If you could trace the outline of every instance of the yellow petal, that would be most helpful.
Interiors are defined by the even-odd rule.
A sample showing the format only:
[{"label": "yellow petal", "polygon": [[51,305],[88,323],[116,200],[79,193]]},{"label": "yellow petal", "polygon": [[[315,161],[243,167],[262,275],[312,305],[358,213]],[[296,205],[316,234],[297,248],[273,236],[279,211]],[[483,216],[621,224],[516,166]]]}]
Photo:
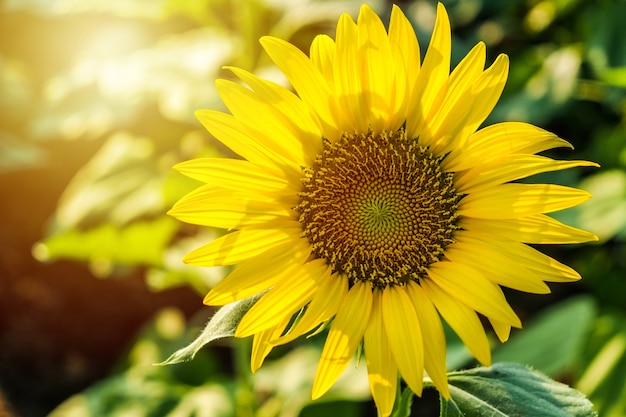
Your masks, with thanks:
[{"label": "yellow petal", "polygon": [[284,251],[286,251],[293,246],[296,241],[300,239],[301,229],[298,223],[294,222],[294,227],[285,229],[246,229],[230,233],[219,238],[208,244],[194,250],[188,254],[183,259],[184,262],[191,265],[210,267],[210,266],[231,265],[238,264],[256,256],[258,256],[269,250],[278,246]]},{"label": "yellow petal", "polygon": [[209,185],[202,186],[185,196],[175,204],[168,214],[182,221],[193,224],[228,229],[235,229],[247,226],[261,225],[271,221],[283,220],[287,221],[296,216],[292,209],[297,203],[297,195],[293,193],[273,193],[262,194],[252,188],[245,189],[245,184],[241,184],[241,192],[236,192]]},{"label": "yellow petal", "polygon": [[[507,268],[507,265],[514,264],[523,265],[523,269],[529,272],[525,281],[538,280],[557,282],[570,282],[579,280],[581,277],[576,271],[569,267],[527,245],[520,242],[481,238],[480,236],[473,236],[471,232],[463,231],[459,231],[455,236],[455,240],[459,243],[467,245],[467,251],[473,251],[479,255],[474,257],[475,261],[479,256],[484,262],[488,259],[494,263],[498,263],[509,270],[516,270],[519,268]],[[450,247],[456,247],[456,244],[448,246]],[[527,291],[524,289],[516,288],[522,291]]]},{"label": "yellow petal", "polygon": [[420,322],[412,302],[404,288],[395,286],[388,286],[383,290],[382,299],[382,312],[385,329],[394,359],[404,380],[416,395],[421,396],[424,373],[424,344]]},{"label": "yellow petal", "polygon": [[204,299],[204,305],[223,305],[255,295],[269,288],[292,272],[292,270],[300,269],[310,254],[311,249],[308,240],[300,239],[288,248],[281,247],[268,250],[262,257],[257,257],[241,264],[211,290]]},{"label": "yellow petal", "polygon": [[337,113],[330,89],[323,76],[309,59],[298,48],[283,40],[272,37],[262,37],[260,41],[263,47],[272,60],[280,69],[287,78],[302,101],[308,107],[310,112],[318,117],[326,137],[333,136],[339,137],[340,131],[337,127],[334,115]]},{"label": "yellow petal", "polygon": [[250,162],[267,168],[270,170],[284,170],[286,166],[290,165],[292,161],[287,161],[281,156],[273,152],[255,138],[250,135],[250,133],[242,123],[229,114],[211,110],[199,110],[195,112],[195,116],[210,133],[223,144],[234,152]]},{"label": "yellow petal", "polygon": [[[219,79],[216,83],[216,88],[222,100],[236,119],[239,120],[245,131],[275,154],[280,156],[281,160],[294,166],[295,171],[301,166],[307,166],[311,164],[312,155],[305,153],[317,148],[310,147],[315,139],[321,144],[321,134],[315,135],[315,131],[307,132],[290,122],[290,118],[295,118],[298,112],[283,114],[280,110],[281,103],[274,98],[281,95],[275,91],[272,98],[269,94],[259,95],[238,83],[229,80]],[[309,125],[312,123],[308,117]]]},{"label": "yellow petal", "polygon": [[395,98],[396,105],[392,112],[402,118],[406,118],[409,104],[416,100],[413,95],[420,71],[420,49],[414,30],[409,21],[397,5],[393,5],[390,19],[388,36],[392,54],[396,70],[395,75],[397,84],[396,89],[401,92],[405,92],[402,97]]},{"label": "yellow petal", "polygon": [[274,326],[281,322],[285,317],[290,317],[309,302],[319,288],[317,277],[325,274],[329,268],[324,260],[318,259],[304,264],[290,273],[287,279],[282,279],[276,282],[274,286],[254,304],[244,316],[239,324],[235,333],[235,337],[245,337]]},{"label": "yellow petal", "polygon": [[343,131],[367,131],[368,126],[367,121],[368,114],[367,109],[368,104],[363,96],[361,74],[359,70],[358,37],[358,29],[356,24],[349,15],[344,13],[340,18],[336,30],[336,42],[334,75],[337,103],[341,112],[341,120],[338,120],[338,127]]},{"label": "yellow petal", "polygon": [[430,299],[435,305],[441,315],[461,339],[476,359],[484,365],[489,366],[491,362],[491,353],[489,343],[481,323],[478,317],[474,311],[439,287],[431,279],[423,279],[420,284]]},{"label": "yellow petal", "polygon": [[483,72],[486,56],[486,45],[481,41],[474,46],[470,51],[460,62],[450,75],[449,81],[449,85],[445,102],[448,106],[456,102],[461,94],[468,89],[472,84]]},{"label": "yellow petal", "polygon": [[[431,129],[424,129],[420,136],[427,135],[420,139],[432,146],[436,146],[434,152],[439,154],[439,150],[444,148],[444,141],[450,141],[456,133],[467,124],[467,118],[471,111],[472,106],[475,99],[472,88],[476,78],[482,74],[485,61],[485,45],[481,42],[474,47],[455,69],[450,76],[446,97],[437,112],[428,123]],[[432,141],[436,138],[437,142]]]},{"label": "yellow petal", "polygon": [[454,181],[456,190],[461,193],[466,194],[470,194],[486,188],[545,172],[561,170],[577,167],[598,167],[598,164],[587,161],[560,161],[545,157],[535,155],[514,154],[505,156],[496,160],[479,165],[472,169],[456,176]]},{"label": "yellow petal", "polygon": [[521,322],[506,300],[504,295],[499,287],[485,278],[484,276],[474,269],[465,265],[453,262],[441,261],[429,266],[428,275],[434,283],[449,294],[476,311],[488,317],[492,317],[502,322],[517,327],[521,327]]},{"label": "yellow petal", "polygon": [[334,87],[334,72],[335,46],[335,42],[327,35],[319,35],[314,38],[310,48],[310,57],[311,61],[323,76],[330,87]]},{"label": "yellow petal", "polygon": [[503,343],[507,341],[510,335],[511,326],[505,323],[503,323],[489,317],[488,319],[492,326],[499,340]]},{"label": "yellow petal", "polygon": [[459,218],[459,226],[471,232],[476,235],[488,238],[494,237],[532,244],[556,244],[579,243],[594,241],[598,240],[597,236],[589,232],[566,225],[546,215],[541,214],[532,216],[510,219],[498,219],[498,220],[463,217]]},{"label": "yellow petal", "polygon": [[459,172],[508,155],[525,153],[533,154],[557,147],[573,147],[569,143],[553,134],[528,123],[514,122],[503,122],[488,126],[474,133],[465,141],[458,144],[458,148],[453,149],[442,162],[442,168],[446,171]]},{"label": "yellow petal", "polygon": [[492,187],[488,189],[479,191],[464,197],[459,204],[458,214],[464,216],[493,219],[506,219],[552,212],[572,207],[588,200],[591,196],[588,192],[574,188],[551,184],[522,184],[512,183]]},{"label": "yellow petal", "polygon": [[444,332],[441,320],[432,302],[428,297],[423,289],[415,282],[409,281],[405,287],[417,313],[420,323],[424,341],[424,364],[427,372],[437,389],[446,399],[450,398],[449,388],[447,380],[446,359],[446,344]]},{"label": "yellow petal", "polygon": [[301,184],[290,184],[284,173],[277,171],[271,171],[266,168],[255,165],[247,161],[225,158],[197,158],[174,165],[174,169],[189,177],[202,182],[215,185],[232,190],[241,190],[240,184],[245,184],[244,191],[252,187],[257,190],[269,192],[292,190],[294,193],[298,191]]},{"label": "yellow petal", "polygon": [[492,248],[475,239],[462,239],[457,232],[455,236],[456,242],[447,247],[445,253],[446,258],[455,263],[467,265],[480,272],[488,279],[493,282],[517,290],[531,293],[546,294],[550,292],[550,288],[542,281],[546,279],[539,274],[535,274],[525,267],[525,262],[518,262],[516,257],[512,255],[508,248],[514,249],[510,246],[506,246],[505,242],[498,241],[499,245]]},{"label": "yellow petal", "polygon": [[422,133],[431,138],[433,133],[425,123],[434,113],[445,97],[450,69],[451,39],[450,23],[444,6],[439,2],[437,10],[437,14],[434,31],[418,78],[412,98],[415,99],[413,103],[409,103],[408,116],[406,126],[408,137],[421,137]]},{"label": "yellow petal", "polygon": [[370,388],[379,413],[383,417],[389,416],[393,408],[396,396],[398,377],[398,369],[393,358],[385,331],[382,314],[381,303],[382,290],[374,289],[373,296],[372,311],[367,329],[364,336],[365,354]]},{"label": "yellow petal", "polygon": [[[466,100],[460,100],[450,112],[452,123],[444,125],[437,135],[444,139],[433,141],[432,146],[433,152],[438,155],[445,155],[454,149],[460,148],[467,139],[484,121],[491,112],[499,99],[507,79],[509,62],[507,55],[500,55],[492,65],[472,84]],[[454,118],[462,119],[464,123],[454,123]]]},{"label": "yellow petal", "polygon": [[343,276],[331,273],[330,267],[325,274],[319,278],[319,289],[314,296],[302,316],[288,333],[274,341],[275,344],[284,344],[292,341],[304,334],[307,333],[333,317],[337,312],[345,297],[348,291],[348,280]]},{"label": "yellow petal", "polygon": [[360,74],[362,98],[367,113],[363,125],[365,129],[370,128],[375,131],[390,130],[395,131],[402,125],[406,118],[406,114],[399,108],[398,103],[403,101],[407,95],[406,88],[406,82],[402,66],[402,72],[398,75],[385,28],[381,20],[368,5],[362,5],[358,19],[358,29],[357,70]]},{"label": "yellow petal", "polygon": [[358,345],[362,339],[370,317],[372,302],[372,291],[369,284],[357,281],[345,297],[345,301],[338,310],[326,340],[317,369],[312,392],[312,398],[316,399],[323,395],[334,383],[349,363]]},{"label": "yellow petal", "polygon": [[251,352],[251,370],[253,373],[260,368],[264,360],[274,347],[271,341],[280,335],[288,324],[290,318],[288,315],[284,320],[275,326],[274,326],[255,334],[253,340]]},{"label": "yellow petal", "polygon": [[500,97],[504,88],[508,76],[509,62],[508,55],[500,54],[491,66],[481,74],[471,86],[471,92],[474,97],[474,105],[468,111],[468,115],[465,125],[458,131],[454,134],[464,138],[475,132],[477,128],[481,125],[494,108]]},{"label": "yellow petal", "polygon": [[[289,145],[295,147],[296,155],[303,158],[306,165],[310,165],[315,155],[321,151],[322,143],[322,133],[319,125],[315,122],[304,103],[294,94],[282,86],[260,78],[244,70],[234,67],[225,67],[232,71],[242,80],[250,86],[258,96],[262,105],[271,106],[277,116],[280,123],[286,130],[287,134],[284,138],[278,137],[276,129],[269,129],[268,135],[282,147]],[[246,109],[249,114],[253,109]]]}]

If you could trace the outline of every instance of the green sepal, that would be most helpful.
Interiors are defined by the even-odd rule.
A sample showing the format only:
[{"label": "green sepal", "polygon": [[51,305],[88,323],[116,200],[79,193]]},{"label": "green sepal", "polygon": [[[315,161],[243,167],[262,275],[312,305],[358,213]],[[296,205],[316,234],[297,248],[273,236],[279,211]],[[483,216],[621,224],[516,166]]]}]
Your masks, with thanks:
[{"label": "green sepal", "polygon": [[404,388],[404,390],[400,391],[400,384],[398,384],[398,390],[395,401],[393,410],[390,417],[409,417],[411,413],[412,402],[414,395],[413,391],[408,387]]},{"label": "green sepal", "polygon": [[185,347],[180,349],[175,352],[163,362],[156,364],[160,366],[186,362],[192,360],[198,351],[209,343],[218,339],[234,336],[237,327],[243,317],[248,311],[264,293],[260,293],[251,297],[228,304],[219,309],[209,321],[201,333],[195,340]]}]

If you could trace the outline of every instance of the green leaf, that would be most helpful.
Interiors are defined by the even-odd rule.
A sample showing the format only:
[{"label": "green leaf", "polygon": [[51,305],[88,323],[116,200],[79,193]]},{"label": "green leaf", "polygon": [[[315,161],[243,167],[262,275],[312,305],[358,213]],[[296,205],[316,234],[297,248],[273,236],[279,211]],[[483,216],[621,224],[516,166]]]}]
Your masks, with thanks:
[{"label": "green leaf", "polygon": [[618,67],[614,68],[609,68],[604,71],[601,75],[601,79],[608,84],[612,85],[617,87],[626,88],[626,67]]},{"label": "green leaf", "polygon": [[93,272],[105,277],[109,272],[112,265],[149,265],[160,266],[163,262],[163,252],[179,226],[175,220],[167,217],[161,217],[154,220],[134,222],[123,228],[107,223],[86,231],[75,229],[70,229],[50,237],[36,244],[33,249],[34,256],[40,261],[44,261],[63,258],[68,259],[91,261]]},{"label": "green leaf", "polygon": [[446,401],[440,394],[440,417],[464,417],[463,412],[459,408],[457,404],[452,400]]},{"label": "green leaf", "polygon": [[[528,365],[552,377],[556,377],[571,366],[580,352],[586,336],[596,314],[595,303],[591,297],[581,296],[558,304],[537,315],[526,327],[522,332],[514,334],[510,341],[498,348],[493,355],[493,363],[512,361]],[[573,327],[571,323],[577,323]],[[536,348],[541,345],[541,349]]]},{"label": "green leaf", "polygon": [[609,240],[616,235],[625,233],[626,229],[626,173],[620,169],[601,171],[588,177],[581,182],[580,187],[591,193],[594,198],[577,208],[578,215],[576,226],[592,231],[599,236],[601,241]]},{"label": "green leaf", "polygon": [[512,363],[498,363],[489,368],[481,367],[470,370],[452,373],[448,375],[449,379],[451,398],[442,408],[441,417],[522,416],[545,417],[578,417],[597,416],[590,401],[579,392],[568,386],[552,380],[540,373],[524,366]]},{"label": "green leaf", "polygon": [[236,328],[244,315],[256,302],[264,293],[261,293],[250,297],[224,306],[216,312],[198,337],[191,343],[185,347],[178,350],[165,360],[157,365],[168,365],[190,361],[202,347],[215,340],[234,336]]},{"label": "green leaf", "polygon": [[116,133],[111,136],[85,166],[80,169],[65,189],[59,201],[54,220],[54,234],[77,228],[83,229],[107,222],[120,226],[127,224],[133,220],[146,216],[162,215],[165,208],[163,197],[163,186],[168,174],[158,167],[158,154],[153,140],[143,137],[138,137],[125,133]]},{"label": "green leaf", "polygon": [[399,398],[397,398],[392,412],[390,417],[409,417],[411,413],[411,407],[414,394],[410,388],[406,387],[402,392]]},{"label": "green leaf", "polygon": [[[504,97],[489,117],[491,122],[507,120],[512,118],[530,120],[540,124],[545,123],[556,116],[570,98],[575,90],[578,80],[577,76],[582,62],[581,52],[578,47],[568,45],[557,49],[546,56],[538,51],[534,51],[523,57],[519,56],[511,63],[513,68],[524,61],[532,60],[541,65],[525,82],[525,86],[508,97]],[[521,71],[527,70],[528,63],[521,65]]]}]

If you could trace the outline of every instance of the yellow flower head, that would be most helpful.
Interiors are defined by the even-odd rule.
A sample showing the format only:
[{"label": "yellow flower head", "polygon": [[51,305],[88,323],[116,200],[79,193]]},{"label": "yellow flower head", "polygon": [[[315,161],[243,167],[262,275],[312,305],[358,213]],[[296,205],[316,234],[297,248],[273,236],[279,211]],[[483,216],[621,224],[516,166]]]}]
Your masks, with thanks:
[{"label": "yellow flower head", "polygon": [[[440,316],[449,324],[481,363],[490,364],[490,347],[478,314],[487,318],[501,341],[507,340],[511,326],[521,327],[520,320],[506,301],[500,286],[533,293],[549,293],[544,281],[563,282],[581,278],[574,270],[526,245],[594,241],[596,236],[561,223],[544,214],[571,207],[589,199],[587,192],[562,186],[513,182],[533,174],[595,164],[584,161],[559,161],[534,154],[569,143],[530,124],[505,122],[478,130],[496,103],[507,80],[508,58],[502,54],[485,70],[485,45],[479,42],[450,74],[451,32],[445,8],[439,4],[433,36],[422,63],[414,30],[398,7],[393,8],[388,29],[368,6],[362,6],[356,23],[347,15],[341,15],[334,40],[324,34],[315,38],[308,57],[289,42],[267,36],[260,40],[267,53],[288,79],[296,93],[238,68],[230,68],[246,85],[219,79],[216,86],[231,114],[208,110],[197,111],[197,116],[210,133],[243,159],[204,158],[181,163],[176,169],[207,184],[181,199],[169,213],[189,223],[231,230],[228,234],[188,254],[184,261],[198,266],[239,265],[204,298],[207,305],[224,305],[268,290],[243,318],[236,332],[237,337],[253,336],[252,369],[256,370],[273,347],[311,332],[332,320],[314,381],[313,399],[325,394],[343,371],[362,341],[372,394],[382,416],[390,415],[396,393],[398,372],[414,392],[420,396],[425,370],[445,399],[449,397],[445,360],[445,340]],[[295,313],[300,313],[294,325],[289,325]]]}]

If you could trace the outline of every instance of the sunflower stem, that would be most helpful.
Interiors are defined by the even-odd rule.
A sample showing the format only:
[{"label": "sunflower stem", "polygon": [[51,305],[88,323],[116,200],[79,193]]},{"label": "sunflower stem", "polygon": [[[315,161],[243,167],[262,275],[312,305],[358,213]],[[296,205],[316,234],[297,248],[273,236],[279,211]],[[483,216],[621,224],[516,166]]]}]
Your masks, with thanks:
[{"label": "sunflower stem", "polygon": [[250,338],[234,338],[234,362],[237,384],[236,395],[237,417],[254,417],[256,413],[256,406],[253,386],[252,375],[250,367],[251,342]]}]

